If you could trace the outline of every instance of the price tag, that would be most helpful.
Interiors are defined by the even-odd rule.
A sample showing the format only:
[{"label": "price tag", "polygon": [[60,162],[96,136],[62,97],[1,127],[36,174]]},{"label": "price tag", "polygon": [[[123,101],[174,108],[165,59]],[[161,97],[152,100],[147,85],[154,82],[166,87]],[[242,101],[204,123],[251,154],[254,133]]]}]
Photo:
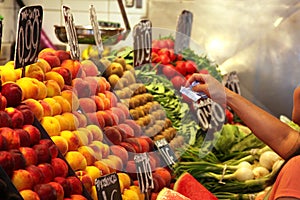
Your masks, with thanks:
[{"label": "price tag", "polygon": [[2,22],[2,18],[0,15],[0,52],[1,52],[2,38],[3,25]]},{"label": "price tag", "polygon": [[169,145],[169,144],[164,137],[163,139],[155,141],[155,144],[163,159],[167,165],[171,168],[176,162],[177,158],[175,154]]},{"label": "price tag", "polygon": [[103,51],[103,46],[101,34],[101,29],[100,31],[99,26],[97,18],[96,11],[93,5],[91,5],[90,8],[90,19],[93,30],[95,41],[98,51],[99,56],[100,58]]},{"label": "price tag", "polygon": [[96,190],[97,188],[97,194],[98,200],[122,200],[118,176],[116,173],[113,173],[103,176],[100,177],[95,180]]},{"label": "price tag", "polygon": [[193,102],[193,105],[196,111],[197,119],[198,117],[200,127],[205,131],[209,130],[207,129],[218,131],[216,130],[221,130],[220,129],[224,123],[225,119],[225,112],[221,105],[213,101],[209,98],[205,99],[201,99],[197,102]]},{"label": "price tag", "polygon": [[40,36],[42,27],[43,15],[43,10],[41,6],[26,6],[21,8],[18,15],[16,42],[14,58],[14,62],[15,68],[22,68],[30,64],[34,63],[37,59],[40,42]]},{"label": "price tag", "polygon": [[178,19],[177,23],[175,39],[174,50],[175,53],[178,53],[187,48],[189,48],[190,42],[191,33],[193,20],[193,14],[189,11],[185,10],[184,9]]},{"label": "price tag", "polygon": [[237,72],[235,71],[231,72],[230,72],[225,83],[225,87],[226,87],[236,93],[241,95],[240,85],[239,84],[239,80],[237,74]]},{"label": "price tag", "polygon": [[70,9],[69,7],[63,5],[62,8],[64,18],[65,22],[66,33],[70,50],[71,58],[74,60],[79,60],[80,58],[80,52],[78,43],[78,39],[74,23],[74,19]]},{"label": "price tag", "polygon": [[134,67],[138,67],[144,64],[147,64],[151,62],[152,32],[152,25],[150,21],[148,20],[141,20],[138,24],[134,26],[133,32],[134,60]]},{"label": "price tag", "polygon": [[151,166],[150,165],[150,161],[149,157],[147,153],[141,153],[139,154],[135,154],[134,159],[136,166],[137,176],[141,192],[145,193],[147,197],[149,191],[154,188]]}]

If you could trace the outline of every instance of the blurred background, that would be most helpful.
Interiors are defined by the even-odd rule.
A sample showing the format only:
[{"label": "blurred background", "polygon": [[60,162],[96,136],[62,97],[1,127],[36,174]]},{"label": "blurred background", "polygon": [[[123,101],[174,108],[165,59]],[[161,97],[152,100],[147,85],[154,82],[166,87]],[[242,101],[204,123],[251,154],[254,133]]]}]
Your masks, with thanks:
[{"label": "blurred background", "polygon": [[[299,43],[300,27],[300,0],[267,0],[263,1],[257,0],[180,0],[123,0],[128,19],[132,27],[142,19],[147,18],[152,22],[154,34],[164,36],[165,32],[175,33],[178,17],[183,9],[193,12],[193,22],[191,38],[191,48],[204,55],[208,55],[210,59],[219,65],[223,75],[234,70],[238,73],[242,95],[276,116],[285,115],[291,118],[293,89],[300,84],[300,47]],[[98,20],[118,22],[124,27],[124,23],[117,0],[54,0],[50,1],[24,0],[0,0],[0,15],[4,17],[1,55],[0,59],[2,63],[7,62],[10,57],[11,46],[15,40],[18,13],[21,2],[25,5],[42,5],[44,10],[43,29],[51,42],[62,49],[67,45],[58,40],[54,32],[54,25],[64,25],[61,10],[62,4],[70,7],[74,17],[75,25],[90,25],[89,6],[95,5]],[[122,44],[131,45],[130,38]],[[80,48],[86,48],[82,44]]]}]

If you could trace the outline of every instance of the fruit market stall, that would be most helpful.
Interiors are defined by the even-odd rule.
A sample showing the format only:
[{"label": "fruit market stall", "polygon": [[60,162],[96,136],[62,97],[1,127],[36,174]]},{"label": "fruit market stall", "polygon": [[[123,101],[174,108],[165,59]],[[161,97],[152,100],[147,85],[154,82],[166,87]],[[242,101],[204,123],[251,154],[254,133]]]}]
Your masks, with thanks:
[{"label": "fruit market stall", "polygon": [[[133,200],[154,199],[252,199],[268,189],[267,182],[282,163],[282,159],[256,137],[229,108],[223,109],[206,97],[195,102],[181,91],[188,77],[195,72],[208,73],[220,80],[224,80],[216,63],[212,62],[203,52],[199,53],[191,46],[176,52],[176,35],[172,33],[152,37],[157,29],[139,29],[140,35],[150,37],[150,51],[144,51],[145,46],[139,49],[135,49],[135,31],[144,24],[138,24],[128,36],[126,44],[114,45],[104,54],[100,55],[94,52],[90,46],[84,50],[78,59],[73,58],[73,48],[69,51],[46,48],[36,52],[36,61],[16,67],[22,58],[8,62],[0,68],[1,79],[0,112],[0,171],[8,184],[9,193],[13,193],[21,199],[105,199],[109,197],[116,199]],[[136,60],[141,50],[145,53],[141,60]],[[297,127],[291,121],[285,120],[292,126]],[[224,82],[230,85],[230,80]]]}]

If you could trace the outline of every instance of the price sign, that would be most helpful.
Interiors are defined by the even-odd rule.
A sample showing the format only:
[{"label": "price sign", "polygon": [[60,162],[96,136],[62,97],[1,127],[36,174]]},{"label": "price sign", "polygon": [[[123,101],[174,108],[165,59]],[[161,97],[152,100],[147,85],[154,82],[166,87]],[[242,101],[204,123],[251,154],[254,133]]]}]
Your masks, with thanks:
[{"label": "price sign", "polygon": [[69,7],[63,5],[62,8],[64,18],[65,22],[66,33],[70,50],[71,58],[74,60],[79,60],[80,58],[80,52],[78,43],[78,39],[74,23],[74,19],[70,9]]},{"label": "price sign", "polygon": [[99,57],[100,57],[103,51],[103,45],[102,41],[101,32],[99,28],[99,26],[97,18],[96,11],[93,5],[91,5],[90,8],[90,19],[93,30],[95,41],[98,51]]},{"label": "price sign", "polygon": [[178,53],[187,48],[189,48],[190,42],[191,33],[193,20],[193,14],[189,11],[185,10],[184,9],[178,19],[177,23],[174,48],[175,53]]},{"label": "price sign", "polygon": [[96,190],[97,188],[97,194],[98,200],[122,200],[122,199],[119,182],[118,177],[119,176],[115,173],[113,173],[103,176],[100,177],[95,180]]},{"label": "price sign", "polygon": [[1,52],[2,38],[2,33],[3,27],[2,22],[2,18],[0,15],[0,50]]},{"label": "price sign", "polygon": [[139,186],[141,190],[141,192],[145,193],[147,195],[149,191],[149,190],[154,188],[154,185],[152,176],[152,172],[150,164],[150,160],[147,153],[139,153],[141,154],[136,154],[134,157],[135,165],[136,163],[137,179],[138,177]]},{"label": "price sign", "polygon": [[150,63],[151,59],[152,31],[152,25],[150,21],[148,20],[141,20],[138,24],[134,26],[133,32],[133,36],[134,56],[134,67],[138,67],[144,64],[146,64]]},{"label": "price sign", "polygon": [[198,117],[200,127],[205,131],[209,129],[218,130],[221,128],[224,123],[225,119],[225,112],[221,105],[213,101],[209,98],[205,99],[201,99],[197,102],[193,102],[194,107],[196,111],[197,119]]},{"label": "price sign", "polygon": [[235,71],[231,72],[230,72],[227,79],[225,83],[225,87],[226,87],[234,92],[238,94],[241,94],[241,92],[239,84],[239,80],[237,74],[237,72]]},{"label": "price sign", "polygon": [[36,62],[40,43],[40,36],[42,27],[43,15],[43,10],[41,6],[26,6],[21,8],[18,15],[16,42],[14,58],[14,62],[15,68],[21,68],[33,63]]},{"label": "price sign", "polygon": [[155,144],[163,159],[167,165],[171,168],[176,162],[177,158],[175,154],[169,145],[169,144],[164,137],[163,139],[155,141]]}]

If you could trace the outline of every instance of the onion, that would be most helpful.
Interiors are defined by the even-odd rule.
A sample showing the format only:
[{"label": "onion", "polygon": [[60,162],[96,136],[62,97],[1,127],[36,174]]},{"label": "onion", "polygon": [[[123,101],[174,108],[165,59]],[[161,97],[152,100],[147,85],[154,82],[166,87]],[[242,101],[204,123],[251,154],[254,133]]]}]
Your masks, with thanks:
[{"label": "onion", "polygon": [[262,166],[258,166],[256,167],[252,170],[254,175],[254,178],[259,178],[264,176],[268,174],[269,174],[269,170],[266,168]]},{"label": "onion", "polygon": [[277,171],[284,162],[284,160],[280,159],[278,160],[274,163],[272,167],[272,171]]},{"label": "onion", "polygon": [[269,170],[271,170],[273,165],[277,160],[281,159],[279,155],[272,151],[266,151],[262,153],[259,159],[259,161],[260,165],[268,169]]},{"label": "onion", "polygon": [[248,168],[252,168],[252,166],[249,162],[245,161],[242,161],[242,162],[238,164],[238,168],[244,167]]},{"label": "onion", "polygon": [[229,174],[224,176],[223,179],[232,179],[234,178],[238,180],[239,181],[244,181],[249,180],[254,178],[254,175],[251,169],[247,167],[239,167],[233,174]]}]

